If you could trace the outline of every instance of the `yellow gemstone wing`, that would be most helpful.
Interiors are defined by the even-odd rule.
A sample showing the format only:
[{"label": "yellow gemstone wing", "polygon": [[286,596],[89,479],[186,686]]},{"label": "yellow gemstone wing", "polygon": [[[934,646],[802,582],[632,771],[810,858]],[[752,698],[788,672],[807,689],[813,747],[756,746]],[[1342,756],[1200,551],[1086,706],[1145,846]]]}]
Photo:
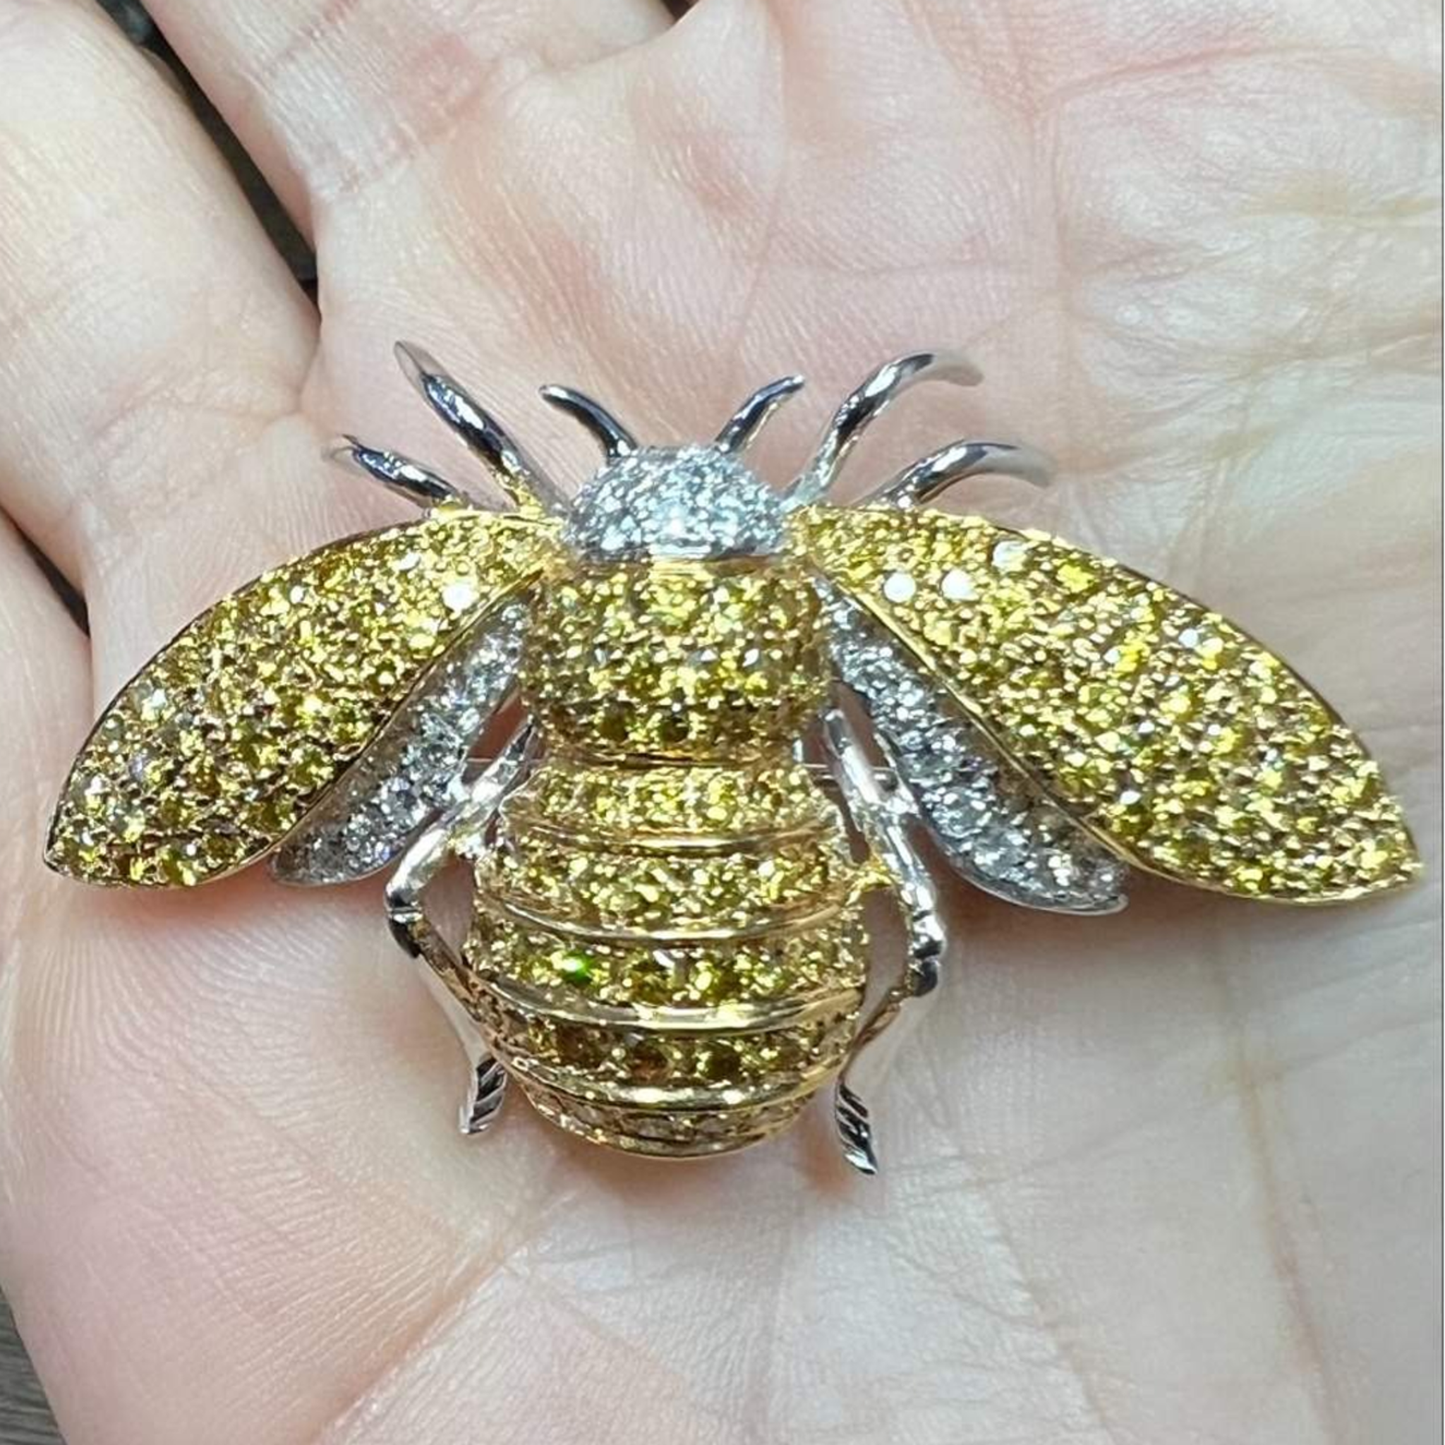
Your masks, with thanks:
[{"label": "yellow gemstone wing", "polygon": [[522,518],[458,509],[436,512],[425,520],[338,542],[270,571],[217,603],[185,628],[126,685],[102,715],[72,767],[52,821],[45,859],[54,869],[91,883],[144,887],[198,884],[233,872],[268,852],[297,824],[366,748],[435,662],[538,570],[550,527]]},{"label": "yellow gemstone wing", "polygon": [[1050,537],[931,510],[802,508],[796,523],[802,544],[822,570],[878,620],[1005,753],[1071,817],[1136,866],[1198,887],[1297,904],[1342,901],[1403,884],[1418,872],[1418,858],[1398,804],[1383,787],[1376,763],[1328,705],[1278,658],[1221,616],[1144,576]]}]

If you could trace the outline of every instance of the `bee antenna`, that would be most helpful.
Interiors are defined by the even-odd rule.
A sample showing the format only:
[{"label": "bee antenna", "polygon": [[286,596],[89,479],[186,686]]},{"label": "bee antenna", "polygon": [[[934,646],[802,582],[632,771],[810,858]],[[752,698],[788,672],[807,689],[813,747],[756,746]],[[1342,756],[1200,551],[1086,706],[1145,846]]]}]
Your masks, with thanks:
[{"label": "bee antenna", "polygon": [[738,454],[745,450],[776,409],[803,386],[805,380],[799,375],[791,375],[771,382],[755,391],[741,406],[718,433],[714,444],[719,451],[729,454]]},{"label": "bee antenna", "polygon": [[607,460],[613,461],[637,451],[638,444],[634,436],[601,404],[581,392],[560,385],[547,385],[540,388],[540,394],[546,402],[577,420],[598,442]]}]

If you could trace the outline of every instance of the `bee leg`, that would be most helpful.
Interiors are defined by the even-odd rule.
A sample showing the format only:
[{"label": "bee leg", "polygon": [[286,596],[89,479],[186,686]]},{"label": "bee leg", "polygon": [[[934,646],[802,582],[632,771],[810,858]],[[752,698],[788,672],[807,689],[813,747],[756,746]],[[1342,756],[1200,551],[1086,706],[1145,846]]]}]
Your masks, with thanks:
[{"label": "bee leg", "polygon": [[422,978],[450,1024],[467,1057],[469,1068],[467,1089],[458,1112],[458,1131],[467,1136],[479,1134],[488,1128],[500,1110],[505,1098],[507,1075],[488,1049],[468,1007],[458,998],[449,979],[444,979],[431,965],[422,969]]},{"label": "bee leg", "polygon": [[531,754],[531,730],[523,728],[468,788],[464,796],[408,849],[385,888],[388,923],[401,948],[422,964],[422,976],[465,1050],[470,1065],[469,1086],[459,1114],[459,1128],[466,1136],[480,1133],[491,1124],[504,1100],[508,1076],[490,1052],[471,1012],[463,959],[426,915],[423,892],[448,863],[477,843],[489,826],[503,797],[524,771]]},{"label": "bee leg", "polygon": [[367,445],[351,435],[343,435],[332,443],[324,453],[324,458],[381,484],[416,505],[426,509],[442,506],[454,506],[492,510],[431,469],[398,453]]},{"label": "bee leg", "polygon": [[935,381],[970,387],[983,381],[981,373],[960,352],[949,350],[916,352],[895,359],[876,369],[844,400],[825,429],[812,458],[786,492],[783,504],[787,510],[823,502],[851,451],[868,426],[896,399],[918,384]]},{"label": "bee leg", "polygon": [[459,1130],[466,1135],[479,1134],[493,1121],[503,1102],[507,1078],[489,1051],[467,1004],[463,961],[427,917],[421,900],[424,889],[454,856],[458,817],[450,815],[423,834],[404,856],[386,890],[388,920],[394,936],[405,950],[420,962],[422,979],[450,1024],[467,1057],[469,1066],[468,1088],[459,1113]]},{"label": "bee leg", "polygon": [[951,443],[914,463],[859,500],[859,504],[884,503],[903,509],[926,504],[954,484],[968,477],[991,474],[1009,476],[1041,488],[1050,486],[1056,466],[1049,456],[1028,446],[966,439]]},{"label": "bee leg", "polygon": [[429,353],[413,344],[398,342],[394,349],[401,370],[434,411],[489,470],[515,506],[529,515],[564,515],[568,501],[553,481],[529,458],[492,415],[451,377]]},{"label": "bee leg", "polygon": [[889,773],[881,781],[847,715],[835,703],[823,716],[823,738],[841,791],[853,817],[888,876],[903,917],[908,943],[907,965],[901,979],[889,990],[856,1035],[834,1090],[834,1120],[846,1159],[863,1173],[876,1174],[878,1166],[869,1111],[849,1080],[860,1053],[894,1021],[906,1001],[934,991],[947,941],[937,912],[936,897],[926,866],[914,848],[907,827],[916,810],[908,791]]}]

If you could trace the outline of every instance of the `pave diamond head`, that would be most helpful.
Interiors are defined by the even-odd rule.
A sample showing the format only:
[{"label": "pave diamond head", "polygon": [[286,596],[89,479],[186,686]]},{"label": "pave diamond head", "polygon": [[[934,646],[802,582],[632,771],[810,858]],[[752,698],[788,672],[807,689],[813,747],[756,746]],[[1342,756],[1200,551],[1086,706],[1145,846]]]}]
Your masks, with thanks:
[{"label": "pave diamond head", "polygon": [[676,448],[645,448],[626,455],[600,469],[581,489],[564,525],[563,539],[584,557],[610,561],[649,557],[680,558],[716,558],[735,555],[771,555],[785,549],[785,525],[779,497],[738,459],[710,446],[692,445]]}]

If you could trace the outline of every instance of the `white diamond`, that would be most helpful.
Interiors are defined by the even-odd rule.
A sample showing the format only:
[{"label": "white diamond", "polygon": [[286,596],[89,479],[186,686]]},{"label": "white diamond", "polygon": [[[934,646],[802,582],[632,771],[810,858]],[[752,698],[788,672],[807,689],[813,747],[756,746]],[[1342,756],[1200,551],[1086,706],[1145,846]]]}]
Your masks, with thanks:
[{"label": "white diamond", "polygon": [[977,597],[977,590],[970,576],[961,569],[953,568],[946,573],[941,582],[941,593],[947,599],[953,601],[963,601],[972,600]]},{"label": "white diamond", "polygon": [[891,602],[904,605],[913,598],[917,590],[917,585],[911,575],[903,572],[894,572],[887,577],[882,588],[884,596]]},{"label": "white diamond", "polygon": [[1028,543],[1018,539],[1006,539],[996,544],[991,555],[992,564],[998,571],[1007,572],[1017,569],[1022,563],[1028,550]]},{"label": "white diamond", "polygon": [[738,459],[703,445],[674,448],[646,448],[602,467],[581,489],[564,524],[563,540],[583,554],[689,557],[713,557],[734,554],[767,555],[783,551],[787,540],[780,499]]},{"label": "white diamond", "polygon": [[950,862],[972,881],[1013,901],[1069,911],[1094,912],[1118,907],[1127,869],[992,754],[990,745],[966,718],[951,708],[931,681],[912,669],[858,608],[824,585],[833,629],[833,651],[840,673],[862,700],[878,736]]},{"label": "white diamond", "polygon": [[452,784],[465,763],[474,735],[512,686],[527,614],[526,604],[517,601],[488,623],[485,634],[471,638],[463,653],[449,657],[429,678],[422,691],[397,715],[341,781],[319,814],[312,816],[278,854],[273,865],[280,876],[295,882],[340,882],[363,876],[388,863],[419,825],[443,806]]},{"label": "white diamond", "polygon": [[453,612],[464,612],[475,604],[479,594],[474,582],[459,579],[446,585],[442,592],[442,601],[446,608]]}]

